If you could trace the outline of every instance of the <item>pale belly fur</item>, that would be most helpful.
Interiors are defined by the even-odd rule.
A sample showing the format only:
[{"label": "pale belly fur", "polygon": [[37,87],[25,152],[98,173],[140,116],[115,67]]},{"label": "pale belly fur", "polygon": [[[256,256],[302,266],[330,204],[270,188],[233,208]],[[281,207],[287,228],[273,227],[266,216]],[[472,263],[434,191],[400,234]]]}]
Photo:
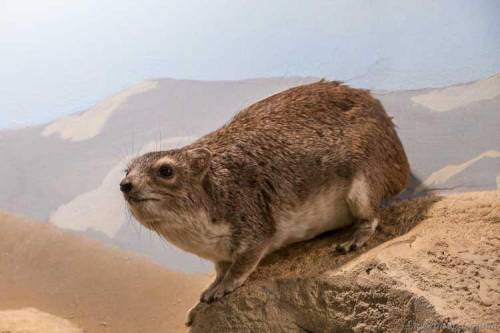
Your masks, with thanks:
[{"label": "pale belly fur", "polygon": [[[352,217],[346,202],[346,189],[342,187],[321,191],[293,209],[275,214],[274,218],[277,223],[276,232],[267,251],[271,252],[292,243],[310,239],[326,231],[339,229],[352,224]],[[157,231],[168,241],[180,248],[208,260],[215,261],[230,260],[231,256],[230,249],[231,232],[229,226],[225,223],[213,224],[206,214],[202,212],[180,215],[176,215],[169,211],[164,211]]]},{"label": "pale belly fur", "polygon": [[275,216],[277,223],[276,234],[270,250],[275,250],[292,243],[310,239],[326,231],[339,229],[348,226],[352,223],[353,219],[346,201],[347,191],[346,187],[333,187],[329,189],[321,191],[290,211],[280,213]]}]

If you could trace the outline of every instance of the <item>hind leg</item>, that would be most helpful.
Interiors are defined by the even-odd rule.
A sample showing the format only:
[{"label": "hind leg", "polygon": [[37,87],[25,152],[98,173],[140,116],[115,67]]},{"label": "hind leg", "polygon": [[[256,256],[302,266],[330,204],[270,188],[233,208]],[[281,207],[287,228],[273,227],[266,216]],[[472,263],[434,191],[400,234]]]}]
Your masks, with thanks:
[{"label": "hind leg", "polygon": [[346,199],[351,213],[356,220],[354,227],[354,232],[349,240],[336,246],[336,250],[342,253],[346,253],[362,247],[373,235],[378,225],[378,209],[379,201],[375,190],[365,176],[361,175],[354,178]]}]

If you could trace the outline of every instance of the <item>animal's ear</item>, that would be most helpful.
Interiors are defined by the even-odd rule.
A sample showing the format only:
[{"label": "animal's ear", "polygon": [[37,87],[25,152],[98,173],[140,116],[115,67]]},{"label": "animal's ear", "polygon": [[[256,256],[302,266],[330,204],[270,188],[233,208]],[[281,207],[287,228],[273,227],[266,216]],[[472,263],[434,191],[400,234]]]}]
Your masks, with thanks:
[{"label": "animal's ear", "polygon": [[190,149],[186,152],[187,154],[188,162],[190,166],[192,173],[197,176],[203,177],[206,173],[208,169],[212,157],[212,153],[208,149],[202,148],[193,148],[195,149]]}]

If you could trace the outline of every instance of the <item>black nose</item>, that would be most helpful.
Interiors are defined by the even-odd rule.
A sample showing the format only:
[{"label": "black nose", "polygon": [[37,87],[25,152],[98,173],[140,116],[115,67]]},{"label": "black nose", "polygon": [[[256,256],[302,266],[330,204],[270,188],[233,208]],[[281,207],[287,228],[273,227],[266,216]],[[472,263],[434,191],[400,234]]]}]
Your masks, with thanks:
[{"label": "black nose", "polygon": [[129,193],[133,189],[133,185],[129,180],[125,180],[125,178],[120,184],[120,190],[124,193]]}]

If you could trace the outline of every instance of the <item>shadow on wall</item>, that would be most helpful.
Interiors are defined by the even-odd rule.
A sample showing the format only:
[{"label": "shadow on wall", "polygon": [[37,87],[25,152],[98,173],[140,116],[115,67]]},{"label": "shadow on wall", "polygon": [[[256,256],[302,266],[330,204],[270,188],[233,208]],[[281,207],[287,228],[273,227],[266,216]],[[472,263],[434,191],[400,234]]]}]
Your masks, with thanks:
[{"label": "shadow on wall", "polygon": [[427,195],[435,189],[428,188],[419,177],[416,176],[414,172],[411,171],[409,184],[405,190],[397,196],[392,198],[386,199],[382,202],[382,207],[384,208],[390,205],[404,200],[408,200],[421,197]]},{"label": "shadow on wall", "polygon": [[[411,172],[410,176],[410,180],[409,184],[405,190],[398,196],[397,200],[404,200],[419,197],[426,194],[427,193],[427,189],[420,178],[416,176],[414,172]],[[417,189],[423,189],[421,188],[425,189],[422,191],[418,191],[417,193]]]}]

